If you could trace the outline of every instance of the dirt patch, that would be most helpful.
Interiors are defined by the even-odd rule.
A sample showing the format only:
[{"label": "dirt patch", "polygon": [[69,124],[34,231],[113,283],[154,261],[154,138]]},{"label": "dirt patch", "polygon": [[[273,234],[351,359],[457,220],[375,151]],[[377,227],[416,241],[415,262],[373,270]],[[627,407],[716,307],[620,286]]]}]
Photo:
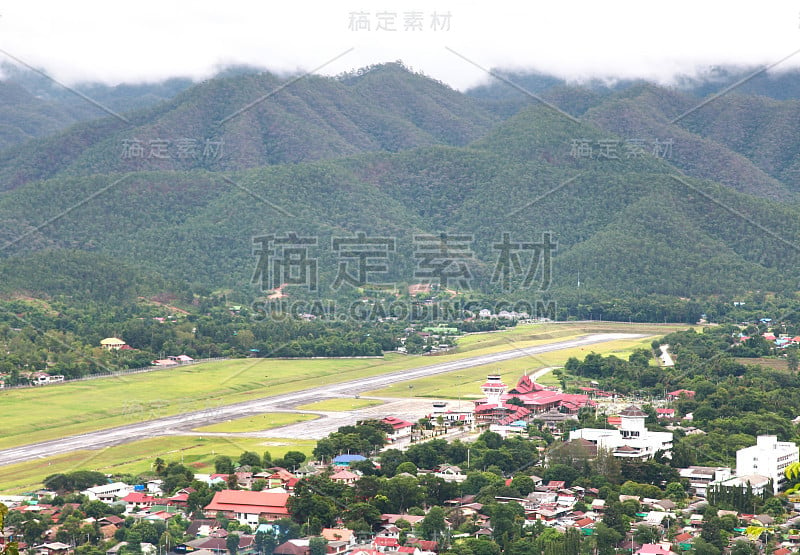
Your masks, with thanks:
[{"label": "dirt patch", "polygon": [[416,284],[408,287],[408,294],[413,295],[424,293],[430,293],[432,289],[431,288],[431,284]]}]

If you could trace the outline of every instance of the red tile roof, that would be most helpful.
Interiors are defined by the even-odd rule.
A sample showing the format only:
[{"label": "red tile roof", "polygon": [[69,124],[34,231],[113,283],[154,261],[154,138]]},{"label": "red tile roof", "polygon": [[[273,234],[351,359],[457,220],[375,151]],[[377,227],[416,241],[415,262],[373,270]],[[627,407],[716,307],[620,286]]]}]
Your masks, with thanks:
[{"label": "red tile roof", "polygon": [[414,426],[412,423],[396,417],[392,416],[387,416],[381,420],[381,422],[387,424],[395,430]]},{"label": "red tile roof", "polygon": [[144,504],[148,503],[152,504],[156,503],[158,499],[152,496],[139,492],[131,492],[120,500],[127,503]]},{"label": "red tile roof", "polygon": [[223,511],[256,514],[264,513],[286,515],[290,514],[286,506],[289,497],[289,493],[282,493],[236,490],[223,490],[216,493],[210,504],[204,508],[206,512]]},{"label": "red tile roof", "polygon": [[523,375],[519,380],[517,384],[511,391],[516,392],[523,394],[540,391],[545,388],[539,384],[535,383],[528,375]]},{"label": "red tile roof", "polygon": [[434,541],[420,540],[415,540],[409,543],[412,545],[417,545],[424,551],[432,551],[434,552],[438,550],[438,542]]},{"label": "red tile roof", "polygon": [[686,395],[689,398],[693,398],[695,395],[695,391],[683,389],[679,389],[672,392],[669,392],[667,395],[671,397],[678,397],[682,395]]}]

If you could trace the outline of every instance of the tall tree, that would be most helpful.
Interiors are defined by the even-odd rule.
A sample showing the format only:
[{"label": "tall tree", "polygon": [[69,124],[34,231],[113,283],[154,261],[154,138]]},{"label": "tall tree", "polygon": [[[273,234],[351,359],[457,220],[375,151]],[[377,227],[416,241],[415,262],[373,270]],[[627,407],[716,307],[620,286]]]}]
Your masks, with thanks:
[{"label": "tall tree", "polygon": [[440,542],[440,546],[446,547],[448,543],[447,538],[447,526],[445,520],[445,513],[443,508],[439,506],[435,506],[430,509],[425,517],[420,524],[420,531],[425,539]]},{"label": "tall tree", "polygon": [[238,551],[239,547],[240,538],[239,534],[231,533],[226,537],[226,547],[230,555],[236,555]]},{"label": "tall tree", "polygon": [[322,537],[312,537],[309,541],[309,555],[326,555],[327,542],[328,543],[326,539]]}]

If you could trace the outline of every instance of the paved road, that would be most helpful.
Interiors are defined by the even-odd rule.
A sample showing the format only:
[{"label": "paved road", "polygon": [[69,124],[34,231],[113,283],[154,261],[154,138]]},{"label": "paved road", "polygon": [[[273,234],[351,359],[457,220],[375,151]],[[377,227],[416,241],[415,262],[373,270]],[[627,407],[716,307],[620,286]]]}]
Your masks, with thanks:
[{"label": "paved road", "polygon": [[505,351],[434,364],[341,383],[321,386],[297,392],[258,399],[211,409],[206,409],[147,421],[4,450],[0,450],[0,466],[43,458],[79,450],[96,449],[174,433],[178,430],[189,430],[195,427],[266,412],[290,409],[296,406],[332,397],[350,396],[367,391],[383,388],[395,383],[504,361],[554,351],[591,345],[615,340],[641,338],[644,334],[616,333],[600,333],[528,348],[511,348]]}]

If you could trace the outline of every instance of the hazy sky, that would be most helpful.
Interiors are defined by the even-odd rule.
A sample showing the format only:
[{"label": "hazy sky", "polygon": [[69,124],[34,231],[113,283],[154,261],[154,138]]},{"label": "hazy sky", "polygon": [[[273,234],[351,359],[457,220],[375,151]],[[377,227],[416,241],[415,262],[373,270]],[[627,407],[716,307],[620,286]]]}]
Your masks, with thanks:
[{"label": "hazy sky", "polygon": [[[401,59],[409,66],[461,89],[488,79],[478,66],[535,69],[574,78],[615,75],[666,80],[672,75],[718,64],[773,64],[800,49],[800,1],[771,0],[761,2],[684,0],[656,1],[586,1],[570,2],[437,0],[215,1],[136,0],[131,2],[77,0],[61,1],[12,0],[0,3],[0,49],[65,81],[98,80],[112,84],[177,76],[205,77],[228,64],[252,64],[276,71],[318,70],[321,74],[333,74],[370,64]],[[775,68],[800,67],[800,52]]]}]

